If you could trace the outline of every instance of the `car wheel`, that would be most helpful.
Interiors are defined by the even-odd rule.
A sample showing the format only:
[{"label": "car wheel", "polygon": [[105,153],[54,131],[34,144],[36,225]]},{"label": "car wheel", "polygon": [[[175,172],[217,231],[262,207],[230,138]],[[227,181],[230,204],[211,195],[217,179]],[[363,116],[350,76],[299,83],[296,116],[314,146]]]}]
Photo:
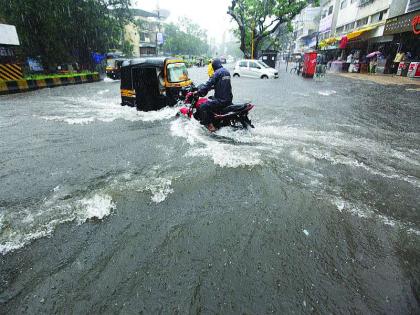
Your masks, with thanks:
[{"label": "car wheel", "polygon": [[261,75],[261,79],[268,79],[268,76],[267,75],[263,75],[262,77]]},{"label": "car wheel", "polygon": [[239,78],[241,76],[237,73],[235,73],[234,72],[233,77]]}]

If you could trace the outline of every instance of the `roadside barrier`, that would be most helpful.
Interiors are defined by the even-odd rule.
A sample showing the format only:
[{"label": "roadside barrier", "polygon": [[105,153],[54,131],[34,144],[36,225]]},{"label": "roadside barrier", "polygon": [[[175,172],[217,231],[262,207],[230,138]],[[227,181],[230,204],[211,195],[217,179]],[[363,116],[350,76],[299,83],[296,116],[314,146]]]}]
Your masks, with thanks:
[{"label": "roadside barrier", "polygon": [[0,80],[8,81],[9,80],[19,80],[23,78],[22,71],[21,67],[19,65],[15,64],[0,64]]},{"label": "roadside barrier", "polygon": [[35,80],[28,80],[24,79],[4,81],[0,81],[0,95],[8,94],[25,92],[45,88],[51,88],[55,87],[68,85],[88,83],[100,81],[100,76],[96,73],[92,74],[83,74],[76,76],[69,77],[51,78]]}]

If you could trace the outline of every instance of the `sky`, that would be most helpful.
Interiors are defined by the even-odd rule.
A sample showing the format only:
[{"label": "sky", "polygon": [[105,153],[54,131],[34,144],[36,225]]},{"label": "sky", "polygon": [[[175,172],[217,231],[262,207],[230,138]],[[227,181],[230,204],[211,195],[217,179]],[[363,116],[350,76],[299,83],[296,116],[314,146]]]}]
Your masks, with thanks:
[{"label": "sky", "polygon": [[170,22],[175,22],[181,16],[186,16],[208,31],[209,38],[214,37],[217,43],[221,42],[224,31],[226,31],[226,39],[229,40],[229,30],[235,27],[235,24],[231,22],[231,18],[226,13],[231,0],[132,0],[133,7],[141,8],[150,11],[156,9],[158,2],[161,9],[166,9],[170,11],[170,15],[167,21]]}]

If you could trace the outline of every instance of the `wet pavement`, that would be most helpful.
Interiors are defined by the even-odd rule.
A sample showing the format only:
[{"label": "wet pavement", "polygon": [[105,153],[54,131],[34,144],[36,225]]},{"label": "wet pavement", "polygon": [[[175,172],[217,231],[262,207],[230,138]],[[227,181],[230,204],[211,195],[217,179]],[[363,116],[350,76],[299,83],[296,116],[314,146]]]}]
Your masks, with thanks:
[{"label": "wet pavement", "polygon": [[[236,101],[251,100],[256,106],[250,117],[256,128],[250,131],[223,129],[211,135],[196,122],[175,117],[176,107],[145,113],[119,105],[119,83],[111,81],[43,90],[0,98],[0,314],[76,313],[169,314],[362,313],[411,314],[420,313],[420,136],[420,92],[404,86],[385,85],[333,76],[311,81],[281,71],[279,80],[232,79]],[[206,69],[191,69],[191,76],[198,82],[205,79]]]}]

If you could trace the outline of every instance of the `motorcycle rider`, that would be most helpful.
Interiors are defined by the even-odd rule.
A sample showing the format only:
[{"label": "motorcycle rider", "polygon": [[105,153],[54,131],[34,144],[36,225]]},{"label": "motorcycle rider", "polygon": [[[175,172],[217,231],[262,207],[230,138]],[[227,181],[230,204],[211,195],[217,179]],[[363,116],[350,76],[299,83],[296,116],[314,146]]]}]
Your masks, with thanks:
[{"label": "motorcycle rider", "polygon": [[233,94],[232,96],[231,77],[229,71],[222,66],[220,59],[217,58],[212,61],[212,68],[214,69],[214,73],[205,84],[201,85],[196,93],[204,97],[211,89],[215,89],[214,98],[209,98],[207,102],[201,105],[199,109],[199,115],[201,124],[205,125],[209,131],[213,132],[217,130],[212,123],[213,117],[213,113],[219,111],[224,108],[232,104]]}]

